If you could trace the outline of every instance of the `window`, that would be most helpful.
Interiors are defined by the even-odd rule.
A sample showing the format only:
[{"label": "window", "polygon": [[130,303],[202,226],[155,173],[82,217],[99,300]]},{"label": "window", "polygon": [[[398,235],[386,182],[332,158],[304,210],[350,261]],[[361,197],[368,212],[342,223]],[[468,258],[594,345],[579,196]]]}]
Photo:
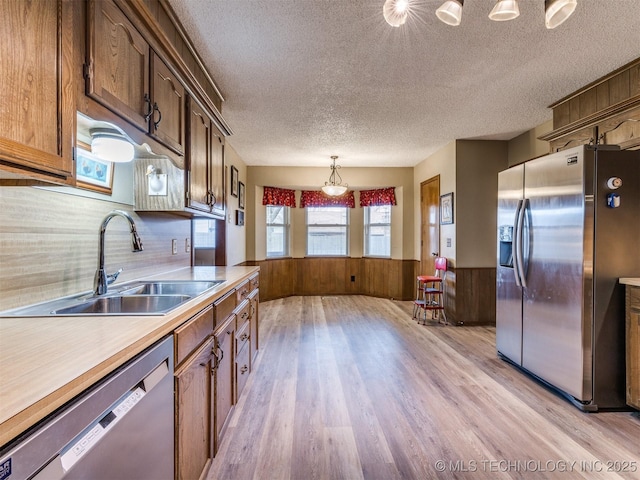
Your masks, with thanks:
[{"label": "window", "polygon": [[266,205],[266,244],[267,242],[266,254],[267,258],[276,257],[282,257],[289,256],[290,207],[282,206]]},{"label": "window", "polygon": [[364,250],[365,256],[386,257],[390,257],[390,250],[391,244],[390,240],[391,232],[391,205],[376,206],[364,207],[364,236],[365,246]]},{"label": "window", "polygon": [[193,219],[193,248],[216,248],[216,224],[215,220],[201,219]]},{"label": "window", "polygon": [[307,255],[312,256],[346,256],[348,252],[348,220],[349,216],[347,207],[306,207],[307,229]]}]

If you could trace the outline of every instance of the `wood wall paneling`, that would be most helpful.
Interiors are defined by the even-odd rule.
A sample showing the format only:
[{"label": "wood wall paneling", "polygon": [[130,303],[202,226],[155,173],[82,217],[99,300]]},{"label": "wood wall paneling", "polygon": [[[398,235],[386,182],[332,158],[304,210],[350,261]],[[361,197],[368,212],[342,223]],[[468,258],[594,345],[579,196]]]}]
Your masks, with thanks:
[{"label": "wood wall paneling", "polygon": [[[354,295],[363,295],[401,300],[413,300],[416,295],[416,276],[422,274],[419,261],[373,258],[298,258],[272,259],[246,263],[260,266],[261,271],[260,295],[262,302],[291,296]],[[495,268],[451,268],[447,273],[445,285],[445,306],[447,318],[451,324],[476,325],[495,325]],[[351,275],[356,276],[356,281],[350,282]]]}]

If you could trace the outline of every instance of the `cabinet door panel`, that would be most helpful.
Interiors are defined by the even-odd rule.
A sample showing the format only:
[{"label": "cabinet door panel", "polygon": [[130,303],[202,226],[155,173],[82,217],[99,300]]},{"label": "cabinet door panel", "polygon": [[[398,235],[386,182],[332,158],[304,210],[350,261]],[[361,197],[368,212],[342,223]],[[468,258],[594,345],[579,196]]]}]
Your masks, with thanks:
[{"label": "cabinet door panel", "polygon": [[210,162],[211,148],[211,122],[209,118],[202,108],[192,99],[190,99],[189,106],[189,132],[190,138],[188,151],[189,179],[188,191],[189,189],[188,207],[208,212],[210,211],[208,203],[208,167]]},{"label": "cabinet door panel", "polygon": [[88,49],[88,62],[90,70],[87,80],[87,95],[110,109],[144,131],[148,130],[146,115],[150,106],[145,100],[145,95],[149,95],[149,45],[118,7],[110,0],[89,2]]},{"label": "cabinet door panel", "polygon": [[65,176],[72,175],[73,166],[72,151],[74,139],[74,125],[75,105],[72,84],[72,3],[64,0],[37,0],[29,2],[2,0],[0,4],[0,27],[3,37],[0,47],[0,156],[8,161]]},{"label": "cabinet door panel", "polygon": [[152,99],[158,110],[153,113],[150,123],[150,130],[153,136],[180,155],[184,155],[185,129],[185,91],[183,85],[160,58],[152,54],[152,74],[151,81]]},{"label": "cabinet door panel", "polygon": [[177,465],[178,479],[188,480],[200,478],[202,472],[206,469],[213,455],[212,434],[213,430],[212,403],[212,349],[214,342],[212,338],[197,352],[189,363],[176,374],[175,384],[176,390],[176,403]]},{"label": "cabinet door panel", "polygon": [[215,201],[212,207],[212,213],[224,217],[225,213],[224,177],[224,136],[216,127],[212,125],[211,155],[210,170],[210,189],[214,195]]},{"label": "cabinet door panel", "polygon": [[234,345],[234,336],[235,316],[231,316],[224,326],[215,336],[218,356],[220,358],[216,372],[215,396],[216,422],[216,443],[215,447],[217,452],[221,439],[221,436],[232,408],[234,401],[233,395],[234,367],[235,367],[233,351]]}]

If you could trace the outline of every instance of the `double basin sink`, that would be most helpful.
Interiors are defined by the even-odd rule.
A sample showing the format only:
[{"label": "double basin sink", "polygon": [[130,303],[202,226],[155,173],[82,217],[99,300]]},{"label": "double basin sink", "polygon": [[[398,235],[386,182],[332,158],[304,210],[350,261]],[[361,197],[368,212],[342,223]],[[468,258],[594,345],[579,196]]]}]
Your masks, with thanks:
[{"label": "double basin sink", "polygon": [[136,281],[114,287],[111,292],[101,296],[82,294],[1,313],[0,316],[57,316],[118,315],[163,315],[187,301],[224,282],[223,279],[213,281]]}]

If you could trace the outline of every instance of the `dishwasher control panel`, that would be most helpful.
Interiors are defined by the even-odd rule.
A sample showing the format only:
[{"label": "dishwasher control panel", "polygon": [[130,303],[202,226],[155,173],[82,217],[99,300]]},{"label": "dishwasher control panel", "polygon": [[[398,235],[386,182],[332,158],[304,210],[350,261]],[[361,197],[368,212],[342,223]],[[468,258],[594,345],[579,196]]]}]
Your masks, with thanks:
[{"label": "dishwasher control panel", "polygon": [[71,443],[61,454],[60,459],[64,470],[67,471],[91,449],[115,424],[143,398],[145,392],[141,387],[137,387],[117,403],[115,407],[100,419],[86,429],[79,437],[76,441]]}]

